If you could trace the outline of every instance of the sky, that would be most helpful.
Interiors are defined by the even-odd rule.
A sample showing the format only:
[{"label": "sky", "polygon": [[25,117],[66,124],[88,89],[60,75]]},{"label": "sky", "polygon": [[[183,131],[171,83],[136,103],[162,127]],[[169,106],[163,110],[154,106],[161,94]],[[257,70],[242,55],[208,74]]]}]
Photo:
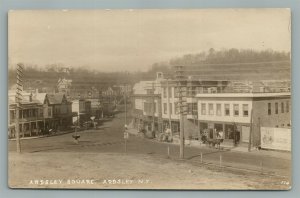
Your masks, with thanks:
[{"label": "sky", "polygon": [[263,50],[269,49],[290,52],[291,44],[290,19],[290,10],[286,9],[201,9],[195,10],[187,9],[185,10],[33,10],[13,10],[9,12],[8,27],[8,37],[9,67],[14,67],[17,63],[21,63],[43,67],[50,64],[59,64],[68,67],[82,67],[104,72],[127,71],[131,72],[148,70],[153,63],[165,61],[191,53],[198,53],[212,48],[217,49],[229,48]]}]

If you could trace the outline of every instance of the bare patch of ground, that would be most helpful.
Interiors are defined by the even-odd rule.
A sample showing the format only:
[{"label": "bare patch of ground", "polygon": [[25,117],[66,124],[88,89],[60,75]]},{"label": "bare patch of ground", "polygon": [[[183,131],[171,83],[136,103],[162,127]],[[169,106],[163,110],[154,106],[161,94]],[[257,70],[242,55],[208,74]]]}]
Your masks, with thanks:
[{"label": "bare patch of ground", "polygon": [[175,161],[169,159],[139,154],[132,154],[128,155],[115,153],[87,153],[65,152],[56,152],[26,153],[18,154],[12,151],[9,155],[9,186],[13,188],[78,188],[101,189],[201,189],[289,189],[290,183],[281,178],[260,175],[248,173],[242,174],[236,174],[225,170],[221,171],[193,165],[186,162]]}]

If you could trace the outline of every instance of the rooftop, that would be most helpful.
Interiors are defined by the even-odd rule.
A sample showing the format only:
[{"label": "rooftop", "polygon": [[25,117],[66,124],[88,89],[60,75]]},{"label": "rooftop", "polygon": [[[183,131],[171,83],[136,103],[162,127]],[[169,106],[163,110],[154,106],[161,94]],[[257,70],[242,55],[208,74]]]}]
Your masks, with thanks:
[{"label": "rooftop", "polygon": [[222,98],[231,97],[246,97],[250,98],[263,97],[276,97],[287,96],[291,96],[291,93],[289,92],[281,92],[277,93],[208,93],[198,94],[195,96],[200,98],[207,97]]}]

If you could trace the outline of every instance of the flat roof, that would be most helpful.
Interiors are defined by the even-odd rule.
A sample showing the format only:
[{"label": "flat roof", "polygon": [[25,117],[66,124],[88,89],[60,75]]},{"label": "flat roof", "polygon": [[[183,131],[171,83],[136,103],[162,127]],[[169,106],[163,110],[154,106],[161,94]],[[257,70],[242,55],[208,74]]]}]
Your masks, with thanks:
[{"label": "flat roof", "polygon": [[287,96],[291,96],[291,93],[289,92],[280,92],[278,93],[210,93],[198,94],[195,96],[200,98],[207,97],[223,98],[227,98],[234,97],[232,98],[241,97],[246,97],[250,98],[261,97],[278,97]]}]

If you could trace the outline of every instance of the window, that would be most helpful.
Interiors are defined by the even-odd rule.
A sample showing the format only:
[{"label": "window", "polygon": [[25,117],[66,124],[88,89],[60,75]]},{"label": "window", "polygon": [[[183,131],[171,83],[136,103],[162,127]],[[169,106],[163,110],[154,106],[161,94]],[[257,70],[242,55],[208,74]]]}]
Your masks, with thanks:
[{"label": "window", "polygon": [[243,116],[248,117],[249,113],[248,104],[243,104]]},{"label": "window", "polygon": [[221,104],[216,104],[216,114],[217,116],[221,116]]},{"label": "window", "polygon": [[233,107],[234,112],[234,116],[239,116],[239,104],[234,104]]},{"label": "window", "polygon": [[192,110],[193,106],[192,108],[192,103],[187,103],[187,114],[191,115],[192,114]]},{"label": "window", "polygon": [[146,90],[147,94],[154,94],[154,89],[148,89]]},{"label": "window", "polygon": [[144,102],[144,112],[148,113],[148,106],[146,102]]},{"label": "window", "polygon": [[230,104],[226,104],[224,105],[225,111],[225,116],[230,116]]},{"label": "window", "polygon": [[207,104],[203,103],[201,105],[201,115],[206,115],[206,105]]},{"label": "window", "polygon": [[281,113],[284,113],[284,104],[285,103],[281,102]]},{"label": "window", "polygon": [[268,115],[271,115],[271,103],[268,103]]},{"label": "window", "polygon": [[39,109],[38,113],[39,111],[39,117],[43,117],[43,114],[44,112],[42,108],[40,109]]},{"label": "window", "polygon": [[174,89],[174,97],[177,98],[179,97],[179,89],[180,88],[176,87]]},{"label": "window", "polygon": [[51,117],[52,115],[52,113],[51,108],[48,108],[48,116]]},{"label": "window", "polygon": [[167,88],[163,88],[163,97],[166,98],[167,96]]},{"label": "window", "polygon": [[289,101],[286,101],[286,112],[289,112],[289,107],[290,109],[289,105]]},{"label": "window", "polygon": [[179,114],[179,103],[177,102],[173,104],[175,105],[175,114]]},{"label": "window", "polygon": [[169,87],[168,92],[169,98],[172,98],[172,87]]},{"label": "window", "polygon": [[193,103],[192,106],[192,113],[193,115],[197,115],[198,113],[198,104],[197,103]]},{"label": "window", "polygon": [[209,105],[209,115],[214,115],[214,111],[213,104],[211,102]]},{"label": "window", "polygon": [[278,114],[278,103],[276,101],[275,106],[275,114]]},{"label": "window", "polygon": [[172,103],[169,103],[169,113],[172,114],[172,109],[173,111],[172,104]]},{"label": "window", "polygon": [[164,103],[164,114],[167,114],[167,103]]},{"label": "window", "polygon": [[11,110],[10,111],[10,118],[11,120],[15,119],[15,111]]}]

